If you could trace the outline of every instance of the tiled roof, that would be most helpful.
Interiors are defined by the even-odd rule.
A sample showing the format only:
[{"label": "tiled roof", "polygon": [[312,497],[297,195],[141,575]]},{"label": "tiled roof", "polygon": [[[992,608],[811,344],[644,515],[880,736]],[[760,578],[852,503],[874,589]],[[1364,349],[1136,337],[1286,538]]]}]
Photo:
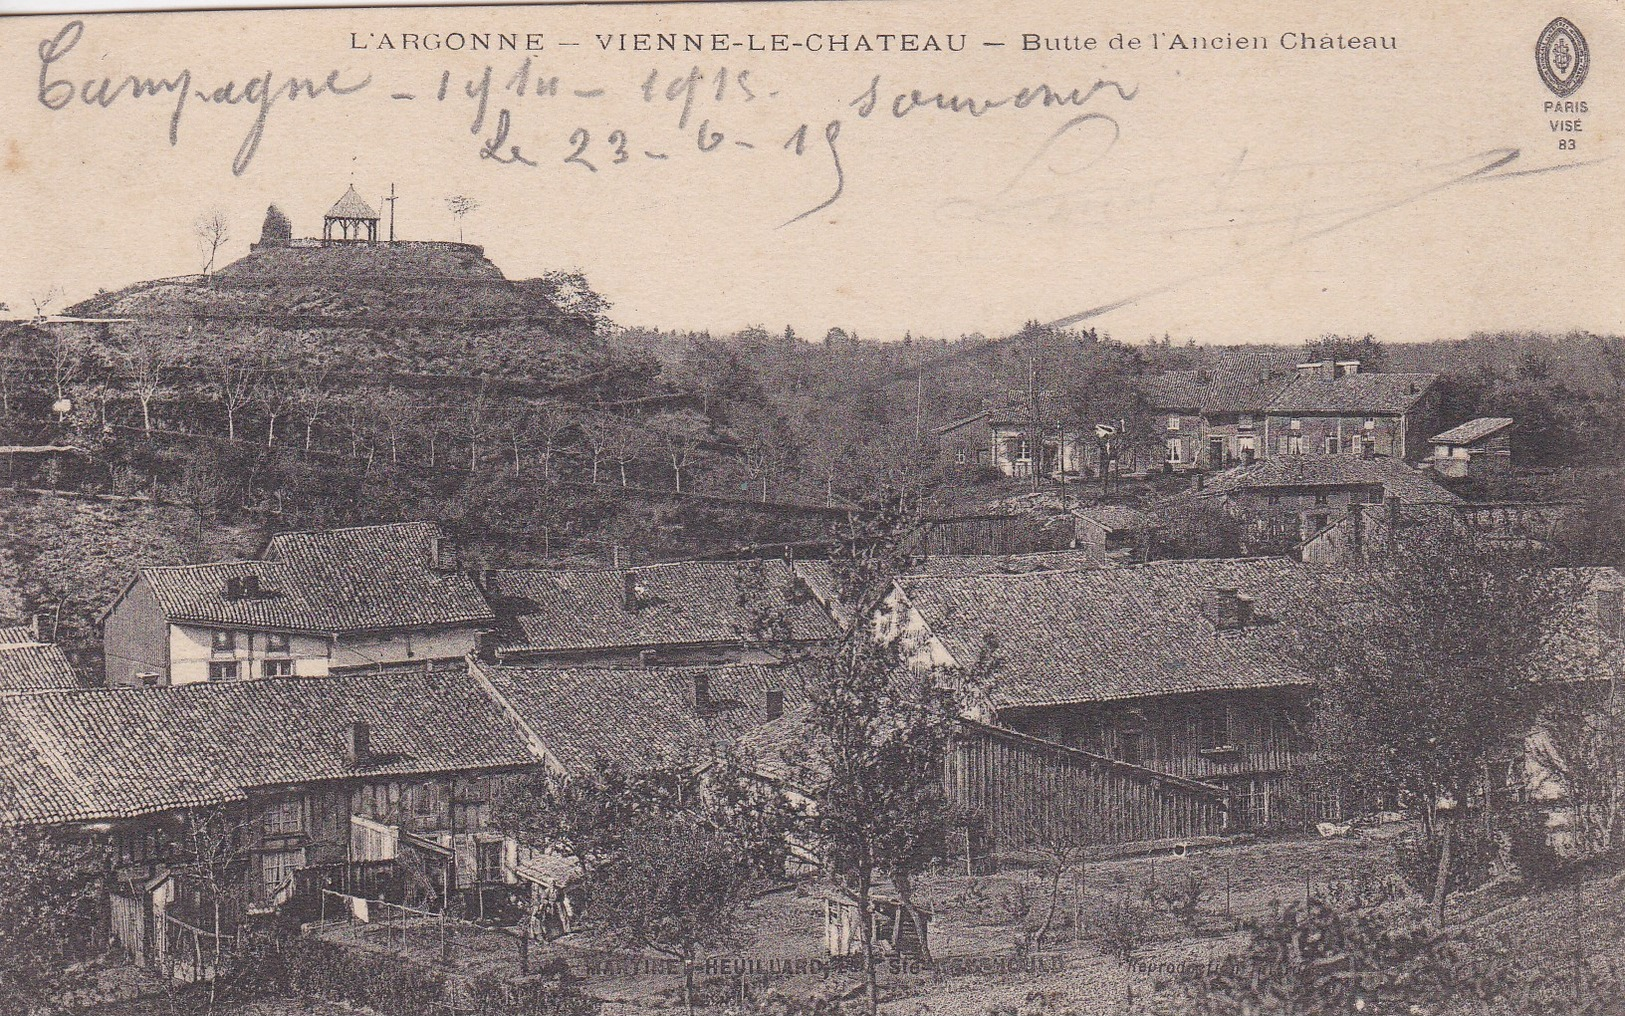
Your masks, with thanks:
[{"label": "tiled roof", "polygon": [[[309,678],[276,678],[229,684],[200,684],[155,688],[62,690],[0,696],[0,778],[16,790],[18,820],[41,822],[117,819],[185,807],[199,807],[239,800],[251,789],[338,779],[485,770],[535,764],[537,760],[500,710],[463,670]],[[368,722],[374,761],[352,769],[343,750],[349,722]]]},{"label": "tiled roof", "polygon": [[[280,535],[271,541],[264,560],[146,568],[141,571],[169,620],[333,633],[456,625],[490,625],[496,617],[471,579],[457,570],[437,571],[430,567],[431,547],[443,534],[435,523],[418,522]],[[256,597],[225,598],[228,578],[256,575],[263,593]]]},{"label": "tiled roof", "polygon": [[1276,456],[1248,465],[1234,467],[1208,479],[1201,493],[1205,496],[1228,494],[1254,490],[1382,485],[1384,492],[1394,494],[1404,503],[1461,503],[1461,498],[1402,461],[1386,457],[1369,459],[1356,455],[1306,455]]},{"label": "tiled roof", "polygon": [[[609,761],[635,768],[671,761],[696,761],[706,746],[730,741],[769,720],[765,710],[767,690],[782,690],[787,711],[804,701],[804,667],[812,664],[773,666],[728,664],[700,666],[633,668],[555,668],[542,666],[480,665],[480,673],[519,720],[534,733],[544,749],[569,771],[589,771]],[[706,678],[713,708],[702,715],[693,702],[695,676]]]},{"label": "tiled roof", "polygon": [[1421,373],[1394,373],[1356,372],[1334,379],[1305,376],[1298,377],[1285,386],[1265,407],[1268,413],[1331,413],[1351,415],[1382,414],[1399,414],[1409,411],[1427,392],[1436,380],[1436,375]]},{"label": "tiled roof", "polygon": [[1134,532],[1155,526],[1155,519],[1148,514],[1135,508],[1119,505],[1097,505],[1074,510],[1075,515],[1095,523],[1110,533]]},{"label": "tiled roof", "polygon": [[[1316,572],[1287,558],[1161,561],[1130,568],[956,577],[908,576],[897,579],[898,588],[953,657],[962,663],[977,660],[987,636],[994,638],[1000,663],[992,677],[991,697],[996,707],[1009,707],[1099,701],[1211,690],[1274,687],[1309,683],[1282,653],[1290,617],[1329,604],[1334,588]],[[1258,622],[1236,630],[1217,631],[1200,606],[1205,592],[1225,585],[1253,598]]]},{"label": "tiled roof", "polygon": [[1510,418],[1476,418],[1428,438],[1429,443],[1452,444],[1469,444],[1486,438],[1512,425],[1515,421]]},{"label": "tiled roof", "polygon": [[1288,382],[1289,378],[1265,369],[1251,371],[1231,370],[1190,370],[1172,371],[1141,379],[1139,385],[1142,394],[1153,409],[1171,410],[1186,409],[1208,414],[1262,412],[1265,406]]},{"label": "tiled roof", "polygon": [[934,555],[926,558],[913,570],[920,574],[946,576],[988,574],[1022,574],[1038,571],[1050,571],[1080,568],[1102,567],[1103,563],[1093,552],[1086,550],[1066,550],[1021,554],[991,555]]},{"label": "tiled roof", "polygon": [[[761,642],[762,615],[781,611],[793,641],[812,641],[833,638],[838,634],[834,623],[807,586],[783,560],[762,560],[760,579],[747,575],[740,562],[684,561],[615,570],[509,570],[493,572],[490,588],[505,616],[511,616],[515,630],[501,647],[508,651],[579,650],[668,645]],[[626,605],[626,582],[630,571],[641,590],[634,606]]]},{"label": "tiled roof", "polygon": [[379,219],[378,213],[360,197],[352,183],[345,193],[326,213],[326,217],[340,218]]},{"label": "tiled roof", "polygon": [[937,435],[945,435],[966,425],[989,418],[994,414],[989,410],[983,410],[978,412],[949,422],[933,428],[933,433]]},{"label": "tiled roof", "polygon": [[0,692],[26,691],[51,688],[84,688],[85,683],[74,670],[59,646],[39,641],[31,628],[24,626],[0,627]]}]

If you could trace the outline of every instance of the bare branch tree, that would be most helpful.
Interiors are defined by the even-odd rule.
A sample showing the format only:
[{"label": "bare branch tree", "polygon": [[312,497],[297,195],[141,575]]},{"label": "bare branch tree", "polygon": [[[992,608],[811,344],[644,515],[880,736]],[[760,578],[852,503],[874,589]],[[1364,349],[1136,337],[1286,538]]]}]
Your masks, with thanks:
[{"label": "bare branch tree", "polygon": [[456,195],[446,198],[447,206],[457,224],[459,232],[459,242],[463,242],[463,220],[479,208],[479,202],[471,197],[460,195]]},{"label": "bare branch tree", "polygon": [[223,210],[215,209],[198,218],[194,224],[194,235],[199,251],[206,258],[201,273],[206,276],[212,272],[219,250],[231,238],[229,219]]}]

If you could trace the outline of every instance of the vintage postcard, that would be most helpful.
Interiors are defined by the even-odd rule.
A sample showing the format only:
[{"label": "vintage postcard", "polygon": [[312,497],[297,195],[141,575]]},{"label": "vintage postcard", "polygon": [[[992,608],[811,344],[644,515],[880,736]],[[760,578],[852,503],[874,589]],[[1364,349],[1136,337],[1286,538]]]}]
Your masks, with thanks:
[{"label": "vintage postcard", "polygon": [[1625,1013],[1625,13],[1617,3],[891,2],[608,3],[15,14],[0,26],[0,1013],[294,1014],[1426,1014]]}]

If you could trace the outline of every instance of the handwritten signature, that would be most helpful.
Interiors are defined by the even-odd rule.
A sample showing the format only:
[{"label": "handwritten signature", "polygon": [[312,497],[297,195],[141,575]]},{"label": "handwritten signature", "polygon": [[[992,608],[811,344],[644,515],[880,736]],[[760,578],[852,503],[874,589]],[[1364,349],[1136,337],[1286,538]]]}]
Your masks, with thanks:
[{"label": "handwritten signature", "polygon": [[175,98],[169,124],[169,142],[173,147],[178,141],[181,119],[189,99],[222,106],[252,106],[257,113],[232,162],[232,172],[241,176],[252,162],[264,136],[271,109],[279,100],[316,99],[324,95],[348,96],[366,88],[371,82],[370,74],[358,81],[343,82],[339,69],[329,72],[319,85],[313,77],[290,77],[279,81],[270,71],[242,82],[230,81],[213,88],[193,88],[194,80],[190,69],[183,69],[166,78],[129,75],[117,80],[108,77],[85,79],[81,84],[66,78],[53,78],[53,66],[68,57],[84,36],[84,22],[76,20],[65,25],[54,38],[41,41],[37,100],[51,111],[59,111],[77,99],[86,104],[108,109],[125,97],[138,100],[164,93]]}]

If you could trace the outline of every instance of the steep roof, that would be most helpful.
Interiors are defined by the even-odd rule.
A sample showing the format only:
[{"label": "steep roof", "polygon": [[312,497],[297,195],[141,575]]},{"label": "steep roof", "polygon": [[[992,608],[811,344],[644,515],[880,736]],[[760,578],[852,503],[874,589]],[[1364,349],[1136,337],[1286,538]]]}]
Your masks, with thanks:
[{"label": "steep roof", "polygon": [[32,629],[26,626],[0,627],[0,692],[26,691],[50,688],[70,688],[83,687],[85,683],[74,670],[58,645],[40,642]]},{"label": "steep roof", "polygon": [[379,215],[358,193],[352,183],[343,195],[326,213],[326,218],[365,219],[378,220]]},{"label": "steep roof", "polygon": [[[743,733],[769,722],[765,709],[767,691],[782,690],[787,711],[804,700],[804,664],[772,667],[746,664],[636,668],[568,668],[481,664],[480,673],[517,721],[534,733],[542,748],[570,772],[588,771],[611,761],[634,769],[674,761],[694,761],[704,746],[732,741]],[[711,709],[697,711],[694,700],[695,677],[706,678]]]},{"label": "steep roof", "polygon": [[1263,412],[1265,406],[1288,382],[1288,378],[1268,370],[1198,370],[1171,371],[1140,379],[1139,386],[1142,394],[1152,408],[1168,410],[1185,409],[1211,414],[1228,413]]},{"label": "steep roof", "polygon": [[[836,625],[808,588],[782,560],[761,561],[759,579],[733,561],[684,561],[615,570],[506,570],[494,572],[489,586],[513,629],[501,648],[508,651],[583,650],[682,644],[773,642],[759,631],[768,614],[781,613],[792,641],[814,641],[836,637]],[[627,606],[626,589],[629,573],[641,590],[634,605]]]},{"label": "steep roof", "polygon": [[[252,789],[341,779],[503,769],[537,762],[511,724],[463,669],[314,678],[275,678],[246,682],[150,688],[58,690],[0,696],[0,779],[16,789],[16,819],[34,822],[105,820],[241,800]],[[343,750],[349,722],[369,723],[373,761],[354,769]]]},{"label": "steep roof", "polygon": [[1334,413],[1354,416],[1376,414],[1398,415],[1407,412],[1424,397],[1437,379],[1437,375],[1422,373],[1397,373],[1355,372],[1333,379],[1305,375],[1294,379],[1269,400],[1265,408],[1268,413]]},{"label": "steep roof", "polygon": [[1476,418],[1428,438],[1429,443],[1464,445],[1477,442],[1513,425],[1513,418]]},{"label": "steep roof", "polygon": [[1201,495],[1210,496],[1250,491],[1301,488],[1367,486],[1381,485],[1386,494],[1392,494],[1405,503],[1461,503],[1461,498],[1402,461],[1386,457],[1369,459],[1355,455],[1305,455],[1277,456],[1227,470],[1207,480]]},{"label": "steep roof", "polygon": [[[271,541],[262,560],[145,568],[140,571],[169,620],[331,633],[493,623],[496,617],[471,579],[457,570],[435,571],[430,565],[435,541],[444,537],[440,527],[430,521],[279,535]],[[253,575],[260,582],[261,596],[226,598],[227,579]]]},{"label": "steep roof", "polygon": [[[1334,588],[1323,576],[1297,562],[1281,558],[1166,561],[1126,568],[970,576],[908,576],[897,579],[898,590],[956,661],[976,660],[988,636],[994,637],[1000,662],[992,678],[991,699],[1000,708],[1112,700],[1191,692],[1305,685],[1309,679],[1291,664],[1283,650],[1290,631],[1286,619],[1333,601]],[[1216,587],[1233,587],[1253,599],[1257,622],[1235,630],[1217,630],[1201,609],[1202,596]]]}]

